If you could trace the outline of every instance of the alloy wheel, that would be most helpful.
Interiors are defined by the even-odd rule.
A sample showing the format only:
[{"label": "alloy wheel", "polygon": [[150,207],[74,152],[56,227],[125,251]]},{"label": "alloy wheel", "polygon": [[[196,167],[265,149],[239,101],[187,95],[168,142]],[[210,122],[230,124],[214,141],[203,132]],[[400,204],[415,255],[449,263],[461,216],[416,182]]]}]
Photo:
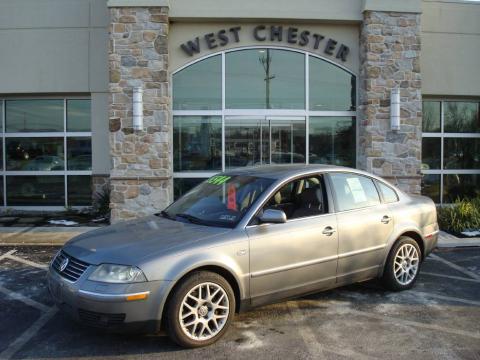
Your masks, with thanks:
[{"label": "alloy wheel", "polygon": [[182,331],[191,339],[204,341],[212,338],[218,334],[226,324],[229,314],[229,300],[226,292],[220,285],[210,282],[206,282],[195,286],[187,293],[183,299],[178,316]]},{"label": "alloy wheel", "polygon": [[397,281],[402,285],[407,285],[411,283],[415,278],[418,272],[419,264],[419,254],[416,248],[411,244],[408,243],[401,246],[398,250],[395,256],[394,263],[394,274]]}]

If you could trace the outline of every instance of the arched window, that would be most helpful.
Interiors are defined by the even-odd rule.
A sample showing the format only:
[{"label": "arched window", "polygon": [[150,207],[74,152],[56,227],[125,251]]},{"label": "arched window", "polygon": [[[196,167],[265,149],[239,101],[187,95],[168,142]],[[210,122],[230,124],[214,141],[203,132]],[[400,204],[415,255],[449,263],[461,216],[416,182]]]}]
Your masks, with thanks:
[{"label": "arched window", "polygon": [[212,55],[184,67],[173,74],[174,172],[176,197],[197,183],[219,171],[240,166],[274,163],[325,163],[349,166],[355,166],[356,77],[345,69],[310,53],[289,49],[257,48],[235,49]]}]

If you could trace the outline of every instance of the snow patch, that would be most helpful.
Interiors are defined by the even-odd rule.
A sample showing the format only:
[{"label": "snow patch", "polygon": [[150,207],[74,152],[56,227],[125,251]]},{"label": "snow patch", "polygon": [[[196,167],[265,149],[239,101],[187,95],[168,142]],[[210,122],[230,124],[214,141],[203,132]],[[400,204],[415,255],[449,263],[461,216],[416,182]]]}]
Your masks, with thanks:
[{"label": "snow patch", "polygon": [[480,236],[480,231],[464,231],[462,232],[461,233],[461,234],[469,237],[473,237]]},{"label": "snow patch", "polygon": [[78,225],[78,223],[74,221],[66,220],[50,220],[47,222],[54,225],[58,225],[69,226]]},{"label": "snow patch", "polygon": [[262,346],[263,342],[258,338],[254,332],[250,331],[243,331],[242,334],[246,339],[245,343],[239,346],[239,350],[240,349],[244,350],[257,348]]}]

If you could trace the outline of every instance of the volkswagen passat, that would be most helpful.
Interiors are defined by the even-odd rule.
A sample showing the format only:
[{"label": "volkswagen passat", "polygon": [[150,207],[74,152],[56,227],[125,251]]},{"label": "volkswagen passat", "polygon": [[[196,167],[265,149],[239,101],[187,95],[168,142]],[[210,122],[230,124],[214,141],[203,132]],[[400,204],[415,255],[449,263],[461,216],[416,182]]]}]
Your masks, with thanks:
[{"label": "volkswagen passat", "polygon": [[111,329],[131,329],[157,331],[163,326],[175,342],[186,347],[197,347],[213,343],[225,333],[236,312],[283,299],[379,277],[388,289],[395,291],[409,289],[414,285],[422,260],[436,247],[438,228],[434,203],[427,197],[408,195],[381,179],[368,173],[342,167],[313,165],[281,165],[238,169],[211,177],[179,199],[159,214],[114,225],[80,235],[68,242],[53,259],[49,271],[49,288],[59,307],[84,324]]}]

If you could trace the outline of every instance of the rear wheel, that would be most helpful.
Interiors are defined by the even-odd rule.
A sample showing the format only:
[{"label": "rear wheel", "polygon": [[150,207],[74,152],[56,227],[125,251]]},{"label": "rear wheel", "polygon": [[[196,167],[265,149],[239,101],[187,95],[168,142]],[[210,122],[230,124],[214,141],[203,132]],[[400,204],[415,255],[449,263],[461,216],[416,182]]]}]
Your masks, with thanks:
[{"label": "rear wheel", "polygon": [[181,346],[191,348],[209,345],[213,343],[223,336],[230,324],[234,315],[235,307],[235,298],[234,293],[229,283],[222,277],[215,273],[203,271],[196,272],[184,279],[176,288],[168,305],[167,312],[167,323],[168,333],[171,339]]},{"label": "rear wheel", "polygon": [[408,237],[402,236],[395,244],[390,252],[383,274],[382,281],[385,287],[391,290],[398,291],[404,290],[412,288],[417,278],[419,272],[421,260],[421,251],[416,241]]}]

